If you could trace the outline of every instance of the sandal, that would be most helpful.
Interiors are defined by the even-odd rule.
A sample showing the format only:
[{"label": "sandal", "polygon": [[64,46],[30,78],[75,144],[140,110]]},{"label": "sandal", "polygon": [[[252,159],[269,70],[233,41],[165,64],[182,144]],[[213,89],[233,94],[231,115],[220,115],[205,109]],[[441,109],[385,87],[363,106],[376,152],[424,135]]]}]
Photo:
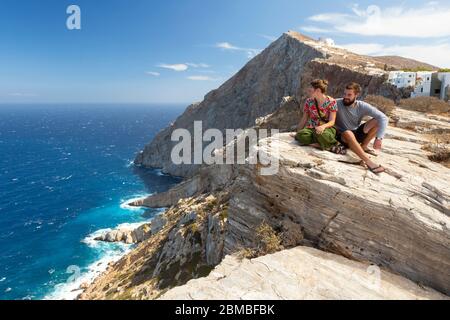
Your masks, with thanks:
[{"label": "sandal", "polygon": [[330,151],[337,154],[344,155],[348,152],[347,151],[346,148],[342,145],[337,145],[332,147],[331,147]]},{"label": "sandal", "polygon": [[[369,166],[367,166],[369,170],[373,173],[378,175],[379,174],[383,172],[385,172],[386,169],[382,166],[380,165],[374,168],[370,168]],[[375,171],[379,169],[383,169],[380,171]]]},{"label": "sandal", "polygon": [[372,149],[365,149],[364,152],[371,155],[376,156],[380,155],[374,150]]}]

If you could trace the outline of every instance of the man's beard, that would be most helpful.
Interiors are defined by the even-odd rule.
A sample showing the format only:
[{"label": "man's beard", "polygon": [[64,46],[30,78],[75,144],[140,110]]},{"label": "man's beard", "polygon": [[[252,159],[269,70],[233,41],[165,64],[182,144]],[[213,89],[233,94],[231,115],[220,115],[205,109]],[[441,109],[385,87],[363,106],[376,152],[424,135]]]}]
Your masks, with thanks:
[{"label": "man's beard", "polygon": [[357,100],[355,99],[351,100],[349,99],[344,98],[343,100],[343,104],[346,106],[350,106]]}]

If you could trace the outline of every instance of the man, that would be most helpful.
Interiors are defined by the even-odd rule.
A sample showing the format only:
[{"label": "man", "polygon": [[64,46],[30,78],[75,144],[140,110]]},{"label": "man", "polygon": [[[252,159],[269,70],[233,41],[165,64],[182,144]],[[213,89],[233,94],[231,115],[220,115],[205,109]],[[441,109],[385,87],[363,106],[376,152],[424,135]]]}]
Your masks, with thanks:
[{"label": "man", "polygon": [[[336,126],[338,130],[337,138],[343,144],[350,149],[360,158],[364,161],[370,171],[376,174],[386,171],[385,169],[371,160],[367,154],[378,155],[381,150],[382,140],[385,134],[386,128],[388,124],[388,117],[376,108],[365,102],[357,100],[361,90],[360,84],[355,83],[351,83],[346,86],[343,99],[337,99],[338,110],[336,120]],[[362,119],[367,116],[373,118],[361,125]],[[373,146],[374,150],[369,149],[369,143],[375,138]]]}]

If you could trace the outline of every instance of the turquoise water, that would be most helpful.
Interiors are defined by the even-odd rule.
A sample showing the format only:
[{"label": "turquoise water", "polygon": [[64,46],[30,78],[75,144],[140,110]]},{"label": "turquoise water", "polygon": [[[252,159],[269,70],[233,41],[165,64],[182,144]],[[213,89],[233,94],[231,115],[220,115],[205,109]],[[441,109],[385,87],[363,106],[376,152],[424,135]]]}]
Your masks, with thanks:
[{"label": "turquoise water", "polygon": [[131,248],[127,245],[99,243],[92,238],[104,229],[112,228],[125,223],[141,223],[153,217],[159,211],[126,207],[126,201],[140,196],[163,191],[179,181],[175,178],[164,175],[158,170],[135,167],[132,163],[135,155],[161,129],[176,118],[183,110],[182,106],[109,105],[0,105],[0,299],[14,299],[73,298],[77,293],[74,289],[106,268],[107,263],[116,259]]}]

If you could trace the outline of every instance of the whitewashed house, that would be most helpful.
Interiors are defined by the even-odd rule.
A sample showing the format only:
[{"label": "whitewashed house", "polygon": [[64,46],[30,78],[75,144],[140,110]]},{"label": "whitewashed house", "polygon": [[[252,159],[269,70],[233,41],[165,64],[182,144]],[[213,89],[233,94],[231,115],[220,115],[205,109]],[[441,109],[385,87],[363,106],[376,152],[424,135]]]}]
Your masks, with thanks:
[{"label": "whitewashed house", "polygon": [[394,71],[393,71],[389,73],[388,81],[390,83],[398,88],[415,87],[416,85],[416,72]]},{"label": "whitewashed house", "polygon": [[416,75],[416,79],[414,92],[411,95],[411,97],[426,96],[430,96],[431,94],[431,89],[433,74],[433,72],[417,72]]},{"label": "whitewashed house", "polygon": [[411,93],[411,97],[430,96],[439,98],[439,99],[448,101],[450,98],[450,72],[436,72],[428,71],[418,72],[390,71],[388,77],[388,82],[398,88],[404,88],[411,87],[415,90]]}]

